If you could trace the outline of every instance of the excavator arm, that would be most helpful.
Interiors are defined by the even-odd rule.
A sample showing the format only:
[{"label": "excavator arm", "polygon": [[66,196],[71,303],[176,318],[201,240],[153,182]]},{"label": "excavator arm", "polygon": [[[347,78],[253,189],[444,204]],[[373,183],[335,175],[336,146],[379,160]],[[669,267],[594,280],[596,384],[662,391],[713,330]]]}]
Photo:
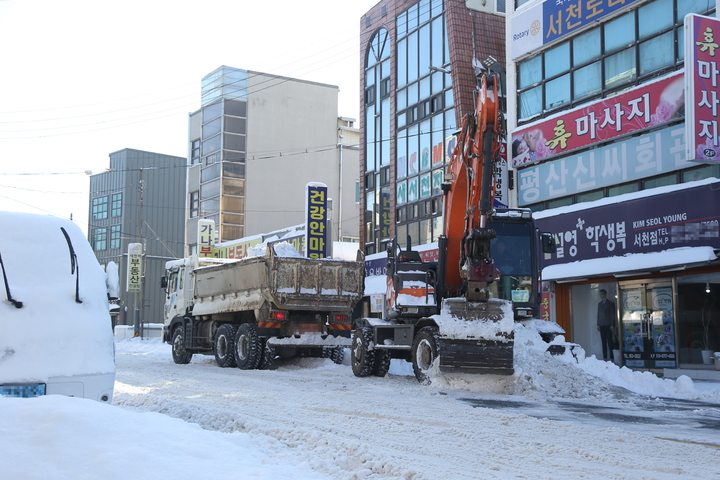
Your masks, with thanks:
[{"label": "excavator arm", "polygon": [[449,297],[464,294],[468,301],[486,301],[489,297],[488,285],[494,281],[498,275],[490,255],[490,243],[496,234],[488,225],[493,206],[494,194],[493,168],[499,157],[504,135],[504,128],[499,106],[499,78],[497,74],[488,73],[482,76],[476,97],[475,112],[463,117],[460,132],[448,166],[445,187],[445,236],[447,240],[447,255],[443,274]]}]

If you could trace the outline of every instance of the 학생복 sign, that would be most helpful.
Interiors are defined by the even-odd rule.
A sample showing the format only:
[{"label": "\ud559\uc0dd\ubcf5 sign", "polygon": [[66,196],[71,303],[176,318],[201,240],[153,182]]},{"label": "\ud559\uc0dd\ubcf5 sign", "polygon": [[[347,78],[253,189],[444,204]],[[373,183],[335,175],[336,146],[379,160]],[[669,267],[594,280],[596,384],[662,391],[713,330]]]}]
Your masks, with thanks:
[{"label": "\ud559\uc0dd\ubcf5 sign", "polygon": [[551,233],[556,237],[557,251],[544,259],[542,267],[584,260],[617,256],[633,253],[652,253],[680,247],[709,246],[720,249],[720,211],[716,208],[720,203],[720,190],[718,182],[691,188],[563,214],[536,219],[537,227],[542,231]]}]

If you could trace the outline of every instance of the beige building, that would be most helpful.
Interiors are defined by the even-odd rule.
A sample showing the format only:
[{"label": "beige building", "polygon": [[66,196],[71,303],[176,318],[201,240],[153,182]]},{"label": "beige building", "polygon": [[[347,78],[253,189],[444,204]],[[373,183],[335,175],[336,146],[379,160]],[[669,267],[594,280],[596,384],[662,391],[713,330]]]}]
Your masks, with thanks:
[{"label": "beige building", "polygon": [[321,182],[328,186],[328,195],[333,201],[333,239],[354,240],[358,238],[358,217],[357,192],[359,176],[358,133],[354,120],[338,116],[338,87],[268,74],[222,66],[202,79],[202,107],[189,115],[189,134],[186,243],[191,254],[197,249],[198,220],[202,218],[214,220],[218,230],[218,241],[226,241],[276,230],[304,222],[305,185],[310,182]]}]

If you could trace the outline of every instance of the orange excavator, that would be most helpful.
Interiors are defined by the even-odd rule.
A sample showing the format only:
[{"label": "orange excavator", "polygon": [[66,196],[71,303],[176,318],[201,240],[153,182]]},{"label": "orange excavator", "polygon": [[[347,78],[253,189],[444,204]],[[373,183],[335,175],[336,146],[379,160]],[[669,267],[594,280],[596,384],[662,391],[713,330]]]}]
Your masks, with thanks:
[{"label": "orange excavator", "polygon": [[[529,210],[493,208],[495,190],[493,171],[505,146],[504,120],[500,107],[500,70],[489,67],[479,79],[474,113],[464,116],[447,169],[444,184],[444,233],[438,240],[438,262],[424,262],[407,237],[404,251],[394,238],[388,245],[386,301],[382,318],[365,318],[357,320],[351,348],[351,365],[355,376],[386,375],[392,358],[400,358],[412,362],[416,378],[426,383],[435,371],[508,375],[513,373],[514,321],[539,317],[538,267],[540,250],[551,251],[554,246],[551,235],[539,236]],[[493,252],[497,253],[498,263],[493,260]]]}]

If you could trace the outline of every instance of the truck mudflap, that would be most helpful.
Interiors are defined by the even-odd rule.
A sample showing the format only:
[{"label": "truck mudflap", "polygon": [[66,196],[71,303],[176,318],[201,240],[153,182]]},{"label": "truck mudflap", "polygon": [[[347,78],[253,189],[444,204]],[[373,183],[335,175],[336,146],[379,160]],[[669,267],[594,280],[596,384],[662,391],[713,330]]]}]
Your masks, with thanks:
[{"label": "truck mudflap", "polygon": [[460,373],[483,374],[510,375],[514,374],[513,357],[513,350],[514,342],[512,335],[505,340],[492,340],[470,339],[440,338],[438,347],[440,364],[439,368],[442,373]]}]

